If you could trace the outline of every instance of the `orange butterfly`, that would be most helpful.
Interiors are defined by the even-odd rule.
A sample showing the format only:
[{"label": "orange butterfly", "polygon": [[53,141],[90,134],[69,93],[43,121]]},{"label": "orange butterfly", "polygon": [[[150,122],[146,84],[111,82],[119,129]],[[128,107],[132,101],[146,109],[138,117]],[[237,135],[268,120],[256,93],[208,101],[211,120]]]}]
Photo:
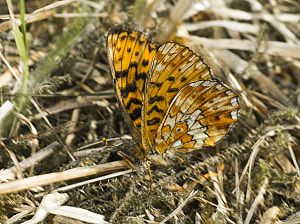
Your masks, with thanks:
[{"label": "orange butterfly", "polygon": [[168,42],[160,46],[144,33],[121,25],[116,25],[110,29],[107,39],[107,45],[108,59],[118,98],[122,106],[125,119],[131,129],[133,137],[137,143],[141,145],[144,152],[157,152],[161,154],[169,150],[180,152],[189,152],[209,146],[214,146],[226,135],[237,121],[240,106],[237,94],[212,76],[210,69],[203,59],[187,47],[173,42]]}]

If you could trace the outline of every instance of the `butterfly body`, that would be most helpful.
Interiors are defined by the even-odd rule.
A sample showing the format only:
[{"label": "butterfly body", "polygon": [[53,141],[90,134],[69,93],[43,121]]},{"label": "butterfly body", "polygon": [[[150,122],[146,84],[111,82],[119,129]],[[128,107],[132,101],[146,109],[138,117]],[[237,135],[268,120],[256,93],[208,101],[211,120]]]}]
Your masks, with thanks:
[{"label": "butterfly body", "polygon": [[212,76],[210,69],[203,59],[187,47],[174,42],[168,42],[160,46],[148,37],[145,33],[117,25],[109,31],[107,40],[108,58],[119,101],[123,108],[123,113],[135,140],[146,154],[152,151],[161,154],[170,150],[178,152],[189,152],[217,144],[229,131],[237,121],[238,113],[240,108],[237,94]]}]

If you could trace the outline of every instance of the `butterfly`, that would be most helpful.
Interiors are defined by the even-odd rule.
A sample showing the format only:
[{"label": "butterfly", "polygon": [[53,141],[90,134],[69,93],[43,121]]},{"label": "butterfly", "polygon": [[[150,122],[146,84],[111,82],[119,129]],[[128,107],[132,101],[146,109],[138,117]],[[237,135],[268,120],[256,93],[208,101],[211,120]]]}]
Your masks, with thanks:
[{"label": "butterfly", "polygon": [[115,25],[109,30],[107,38],[107,51],[109,64],[118,99],[123,109],[123,115],[131,131],[133,138],[141,147],[144,153],[157,153],[162,154],[169,150],[183,153],[201,149],[208,146],[215,146],[232,128],[237,121],[240,108],[238,95],[213,76],[209,67],[200,56],[187,47],[174,42],[169,42],[159,45],[144,32],[121,25]]}]

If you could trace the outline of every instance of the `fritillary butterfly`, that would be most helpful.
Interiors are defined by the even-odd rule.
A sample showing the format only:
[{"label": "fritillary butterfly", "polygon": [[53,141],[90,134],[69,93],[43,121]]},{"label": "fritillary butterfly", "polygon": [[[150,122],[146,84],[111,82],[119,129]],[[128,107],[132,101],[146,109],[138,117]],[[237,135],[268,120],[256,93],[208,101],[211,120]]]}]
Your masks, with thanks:
[{"label": "fritillary butterfly", "polygon": [[143,32],[119,25],[110,28],[107,39],[107,50],[109,63],[118,99],[122,106],[125,119],[130,127],[133,137],[137,143],[141,145],[144,152],[156,152],[162,154],[169,150],[180,152],[189,152],[209,146],[214,146],[226,135],[237,121],[240,107],[237,94],[212,76],[210,69],[203,59],[187,47],[174,42],[168,42],[160,46]]}]

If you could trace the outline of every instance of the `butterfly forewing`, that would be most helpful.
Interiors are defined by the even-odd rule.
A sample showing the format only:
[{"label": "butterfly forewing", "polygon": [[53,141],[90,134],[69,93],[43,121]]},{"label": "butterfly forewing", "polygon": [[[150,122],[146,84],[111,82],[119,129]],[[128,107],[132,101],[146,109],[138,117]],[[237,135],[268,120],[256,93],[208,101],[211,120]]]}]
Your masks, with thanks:
[{"label": "butterfly forewing", "polygon": [[143,91],[144,93],[145,83],[152,60],[157,49],[157,44],[153,41],[145,34],[142,32],[130,29],[124,26],[116,25],[110,29],[107,39],[107,45],[108,59],[117,94],[119,100],[124,110],[125,118],[132,130],[130,130],[136,134],[140,135],[141,119],[141,110],[144,98]]},{"label": "butterfly forewing", "polygon": [[146,151],[153,149],[154,141],[156,133],[171,103],[174,98],[182,88],[190,83],[200,80],[207,80],[212,79],[210,68],[206,65],[201,57],[191,51],[188,47],[173,42],[169,42],[159,47],[154,58],[153,59],[146,84],[145,95],[142,114],[142,136],[143,146]]},{"label": "butterfly forewing", "polygon": [[188,152],[200,149],[206,146],[213,146],[223,138],[237,121],[238,113],[240,108],[237,94],[230,90],[223,84],[216,80],[208,80],[206,81],[199,81],[191,83],[183,87],[172,101],[157,131],[155,138],[154,146],[157,152],[162,153],[168,150],[171,150],[181,152]]}]

